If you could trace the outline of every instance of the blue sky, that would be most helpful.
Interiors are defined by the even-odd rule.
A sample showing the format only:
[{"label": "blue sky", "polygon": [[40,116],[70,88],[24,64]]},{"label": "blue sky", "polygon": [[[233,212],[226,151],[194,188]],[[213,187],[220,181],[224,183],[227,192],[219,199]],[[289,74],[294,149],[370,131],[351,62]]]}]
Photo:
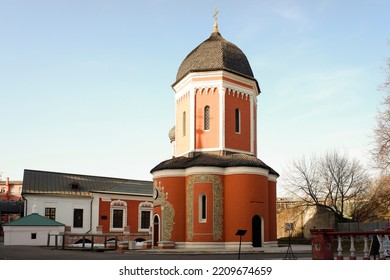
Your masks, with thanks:
[{"label": "blue sky", "polygon": [[284,170],[290,161],[296,158],[335,149],[345,151],[366,165],[377,111],[384,94],[377,89],[385,79],[386,60],[390,55],[390,30],[390,1],[340,1],[334,0],[312,1],[204,1],[152,0],[140,1],[100,0],[0,1],[0,171],[12,180],[22,179],[24,169],[33,169],[126,178],[151,180],[150,170],[161,161],[171,157],[171,148],[167,133],[174,123],[174,95],[171,87],[180,63],[191,50],[208,38],[213,29],[213,13],[216,6],[219,10],[219,29],[223,37],[240,47],[247,56],[262,92],[258,99],[258,157],[278,171],[283,176]]}]

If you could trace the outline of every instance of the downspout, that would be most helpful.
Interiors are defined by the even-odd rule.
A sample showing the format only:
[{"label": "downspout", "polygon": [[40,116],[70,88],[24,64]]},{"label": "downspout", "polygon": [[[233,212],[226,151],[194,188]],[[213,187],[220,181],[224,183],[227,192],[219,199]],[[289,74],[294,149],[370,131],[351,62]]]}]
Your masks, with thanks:
[{"label": "downspout", "polygon": [[21,196],[24,202],[24,207],[23,214],[22,218],[23,217],[27,215],[27,207],[28,201],[24,196],[23,191],[21,195]]},{"label": "downspout", "polygon": [[92,215],[93,217],[92,212],[92,206],[93,200],[94,198],[92,194],[90,204],[90,227],[88,231],[85,233],[88,233],[92,231]]}]

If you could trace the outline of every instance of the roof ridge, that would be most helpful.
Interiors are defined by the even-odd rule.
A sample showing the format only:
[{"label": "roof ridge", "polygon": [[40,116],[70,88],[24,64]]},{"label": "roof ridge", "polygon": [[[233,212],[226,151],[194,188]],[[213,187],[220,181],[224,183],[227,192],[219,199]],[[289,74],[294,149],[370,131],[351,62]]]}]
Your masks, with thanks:
[{"label": "roof ridge", "polygon": [[37,170],[28,169],[24,169],[24,172],[29,172],[42,173],[51,174],[68,175],[73,176],[88,177],[104,179],[110,179],[128,181],[133,181],[148,182],[148,180],[131,179],[127,178],[121,178],[105,176],[91,175],[82,174],[74,173],[69,173],[53,171]]}]

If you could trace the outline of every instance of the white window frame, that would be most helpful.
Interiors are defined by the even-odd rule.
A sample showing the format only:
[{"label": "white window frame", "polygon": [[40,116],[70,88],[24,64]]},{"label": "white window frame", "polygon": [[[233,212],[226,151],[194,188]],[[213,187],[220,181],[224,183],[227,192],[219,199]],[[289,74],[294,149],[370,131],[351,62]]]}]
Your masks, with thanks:
[{"label": "white window frame", "polygon": [[[110,232],[120,232],[124,231],[124,227],[127,226],[127,204],[125,201],[119,200],[115,200],[110,203]],[[113,226],[113,222],[114,210],[121,210],[123,211],[123,215],[122,228],[114,228]]]},{"label": "white window frame", "polygon": [[[141,232],[149,232],[150,226],[152,225],[153,217],[153,203],[145,201],[145,202],[140,203],[138,209],[138,231]],[[149,211],[150,213],[150,218],[149,227],[147,228],[142,228],[142,212],[144,212],[145,211]]]}]

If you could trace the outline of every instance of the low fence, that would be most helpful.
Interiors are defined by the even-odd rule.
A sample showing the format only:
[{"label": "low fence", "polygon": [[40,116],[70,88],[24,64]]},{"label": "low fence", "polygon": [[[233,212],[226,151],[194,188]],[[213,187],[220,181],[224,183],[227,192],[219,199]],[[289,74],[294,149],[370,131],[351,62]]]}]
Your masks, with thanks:
[{"label": "low fence", "polygon": [[336,227],[337,231],[343,232],[350,231],[373,231],[379,229],[381,229],[390,228],[390,220],[388,221],[375,222],[365,223],[354,222],[346,223],[337,223]]},{"label": "low fence", "polygon": [[[351,260],[356,260],[356,252],[355,241],[359,238],[363,238],[364,242],[362,253],[363,253],[363,259],[367,260],[371,259],[370,254],[371,249],[369,243],[370,237],[377,238],[378,244],[377,252],[376,253],[381,260],[386,259],[387,251],[388,249],[390,254],[390,248],[385,248],[385,241],[389,242],[390,228],[382,230],[366,231],[336,231],[333,229],[311,229],[312,249],[312,259],[326,259],[331,260],[335,259],[334,253],[337,252],[336,260],[340,260],[344,259],[342,241],[347,239],[349,242],[349,254],[348,258]],[[337,249],[334,248],[334,240],[337,240]]]},{"label": "low fence", "polygon": [[64,249],[69,248],[77,242],[80,244],[83,249],[87,247],[87,243],[90,247],[90,250],[94,250],[99,243],[101,249],[117,249],[120,244],[125,242],[128,244],[133,241],[142,240],[147,240],[152,237],[148,234],[82,234],[62,233],[58,233],[54,234],[48,233],[47,247],[52,246],[52,239],[54,242],[53,246],[57,249],[59,248]]}]

